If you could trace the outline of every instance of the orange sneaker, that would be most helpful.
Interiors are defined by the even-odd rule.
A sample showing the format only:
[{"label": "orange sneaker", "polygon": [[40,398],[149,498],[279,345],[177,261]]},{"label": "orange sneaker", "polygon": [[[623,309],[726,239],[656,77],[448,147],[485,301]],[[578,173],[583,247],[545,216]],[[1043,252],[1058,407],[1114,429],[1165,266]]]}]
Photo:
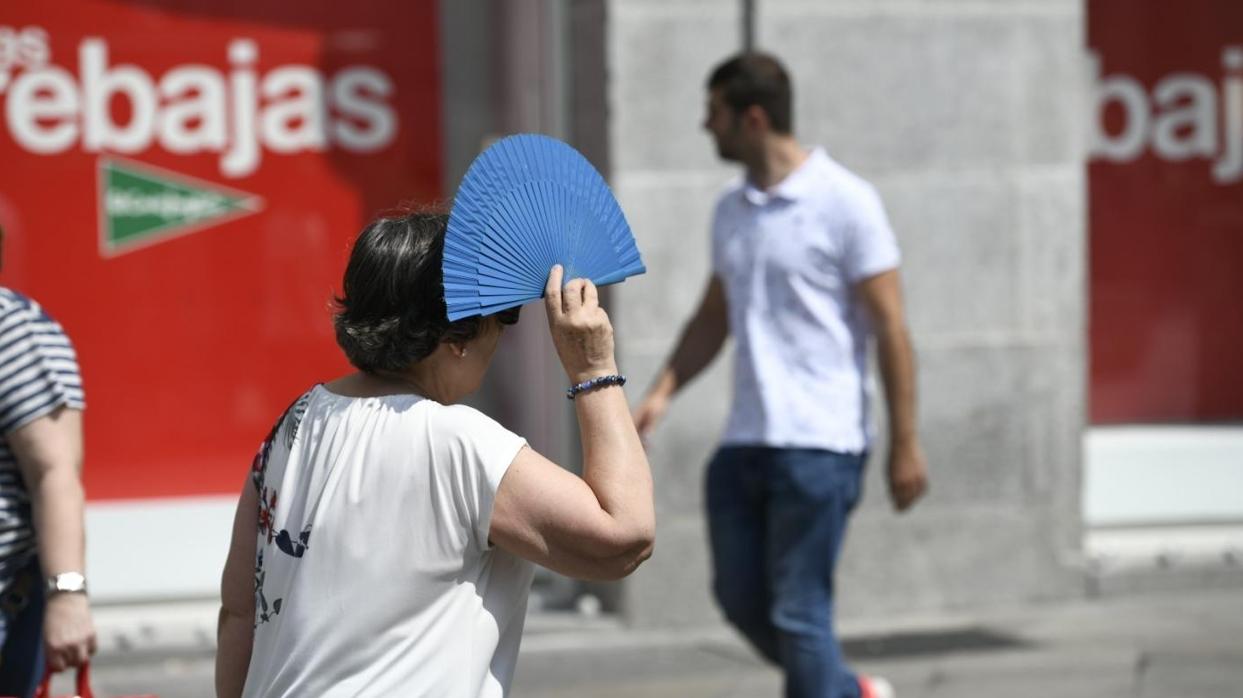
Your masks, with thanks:
[{"label": "orange sneaker", "polygon": [[861,691],[861,698],[895,698],[896,694],[892,685],[888,680],[879,677],[871,676],[858,675],[857,678]]}]

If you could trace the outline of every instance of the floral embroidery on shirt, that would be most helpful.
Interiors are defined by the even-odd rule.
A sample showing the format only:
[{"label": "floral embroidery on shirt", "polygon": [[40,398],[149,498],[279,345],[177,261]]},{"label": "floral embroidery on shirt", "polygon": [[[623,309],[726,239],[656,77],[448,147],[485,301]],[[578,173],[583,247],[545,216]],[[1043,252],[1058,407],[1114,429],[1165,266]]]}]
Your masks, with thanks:
[{"label": "floral embroidery on shirt", "polygon": [[274,535],[273,528],[273,518],[277,500],[277,493],[274,491],[269,491],[265,486],[261,490],[261,496],[259,504],[259,518],[258,529],[260,535],[266,535],[268,544],[271,544]]},{"label": "floral embroidery on shirt", "polygon": [[266,482],[267,468],[271,451],[279,435],[283,432],[283,445],[287,448],[292,448],[298,428],[306,411],[310,396],[308,391],[292,404],[276,422],[271,431],[259,448],[252,463],[251,480],[259,496],[258,527],[257,535],[262,539],[256,555],[255,582],[256,609],[255,626],[270,622],[281,610],[283,599],[278,598],[270,602],[264,592],[266,573],[264,566],[264,554],[267,547],[275,543],[278,550],[292,557],[301,558],[309,546],[311,528],[309,524],[298,534],[296,542],[288,530],[276,530],[275,519],[279,492],[274,488],[269,488]]},{"label": "floral embroidery on shirt", "polygon": [[278,548],[283,552],[295,558],[301,558],[308,547],[311,527],[309,523],[298,536],[298,541],[294,542],[288,530],[281,530],[277,536],[275,541]]},{"label": "floral embroidery on shirt", "polygon": [[263,549],[258,551],[255,581],[256,607],[256,626],[271,621],[272,617],[279,613],[282,603],[282,599],[278,599],[270,606],[263,591],[263,585],[266,574],[263,570]]}]

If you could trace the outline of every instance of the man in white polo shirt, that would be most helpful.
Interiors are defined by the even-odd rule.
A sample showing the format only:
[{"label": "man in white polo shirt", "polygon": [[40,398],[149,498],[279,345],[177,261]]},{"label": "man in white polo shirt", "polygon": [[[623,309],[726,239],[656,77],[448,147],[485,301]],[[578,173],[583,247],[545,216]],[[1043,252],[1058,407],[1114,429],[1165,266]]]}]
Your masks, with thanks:
[{"label": "man in white polo shirt", "polygon": [[834,570],[849,515],[860,496],[861,474],[871,443],[867,359],[868,339],[875,337],[889,412],[888,482],[895,509],[907,510],[927,487],[926,466],[916,431],[914,362],[901,299],[898,247],[875,188],[817,149],[807,150],[792,136],[790,78],[772,56],[751,52],[721,63],[709,77],[706,128],[713,136],[720,157],[744,165],[745,177],[727,187],[716,204],[712,227],[712,273],[698,310],[685,327],[676,349],[634,414],[641,435],[649,432],[665,413],[674,394],[712,361],[730,333],[736,340],[733,404],[720,448],[708,466],[706,493],[714,571],[713,592],[726,617],[765,656],[785,671],[787,698],[849,698],[893,695],[886,681],[852,674],[844,665],[833,629]]}]

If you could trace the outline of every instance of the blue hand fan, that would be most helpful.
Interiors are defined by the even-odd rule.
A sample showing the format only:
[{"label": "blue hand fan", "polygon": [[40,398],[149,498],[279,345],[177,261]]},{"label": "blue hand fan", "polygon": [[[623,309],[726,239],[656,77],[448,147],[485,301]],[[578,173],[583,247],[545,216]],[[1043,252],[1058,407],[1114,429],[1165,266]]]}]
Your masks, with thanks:
[{"label": "blue hand fan", "polygon": [[587,278],[597,285],[613,284],[646,271],[626,219],[604,179],[580,153],[561,141],[541,135],[523,134],[504,138],[490,146],[473,161],[456,193],[447,228],[442,268],[445,297],[450,321],[475,315],[488,315],[541,298],[550,267],[560,263],[565,270],[565,279]]}]

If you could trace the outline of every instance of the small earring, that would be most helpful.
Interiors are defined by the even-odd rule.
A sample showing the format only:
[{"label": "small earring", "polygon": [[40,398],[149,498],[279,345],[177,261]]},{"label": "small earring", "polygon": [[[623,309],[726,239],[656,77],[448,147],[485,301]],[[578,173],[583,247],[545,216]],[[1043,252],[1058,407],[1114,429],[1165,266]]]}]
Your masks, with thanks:
[{"label": "small earring", "polygon": [[467,350],[463,348],[460,354],[460,358],[465,358],[467,354]]}]

